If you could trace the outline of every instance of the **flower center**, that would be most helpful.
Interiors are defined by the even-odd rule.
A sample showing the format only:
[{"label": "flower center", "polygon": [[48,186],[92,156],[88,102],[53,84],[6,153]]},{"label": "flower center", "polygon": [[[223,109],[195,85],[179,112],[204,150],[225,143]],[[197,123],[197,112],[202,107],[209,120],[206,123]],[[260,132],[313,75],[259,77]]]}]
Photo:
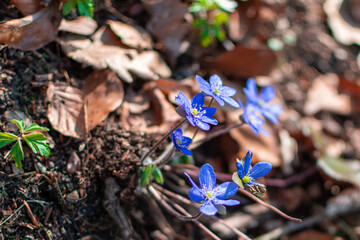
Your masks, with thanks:
[{"label": "flower center", "polygon": [[210,192],[206,192],[206,197],[207,199],[211,199],[212,195],[212,192],[208,191]]},{"label": "flower center", "polygon": [[206,110],[202,110],[202,108],[200,107],[198,108],[191,108],[191,112],[193,116],[199,118],[203,116],[206,112]]},{"label": "flower center", "polygon": [[246,184],[251,180],[250,177],[246,176],[244,176],[242,180],[243,183]]},{"label": "flower center", "polygon": [[258,104],[260,107],[264,107],[265,103],[263,100],[258,100]]},{"label": "flower center", "polygon": [[219,92],[220,92],[218,88],[215,88],[214,90],[214,94],[219,94]]},{"label": "flower center", "polygon": [[192,108],[191,111],[194,116],[196,116],[198,114],[198,110],[194,108]]},{"label": "flower center", "polygon": [[181,139],[177,139],[176,141],[177,145],[181,145],[182,144],[182,140]]}]

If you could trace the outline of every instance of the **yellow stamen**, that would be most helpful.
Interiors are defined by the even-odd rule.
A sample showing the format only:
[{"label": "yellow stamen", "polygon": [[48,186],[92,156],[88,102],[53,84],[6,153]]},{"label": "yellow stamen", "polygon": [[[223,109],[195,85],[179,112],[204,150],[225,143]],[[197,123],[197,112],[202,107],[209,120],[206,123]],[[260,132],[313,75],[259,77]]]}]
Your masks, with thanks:
[{"label": "yellow stamen", "polygon": [[242,180],[243,183],[246,184],[251,180],[248,176],[245,176]]}]

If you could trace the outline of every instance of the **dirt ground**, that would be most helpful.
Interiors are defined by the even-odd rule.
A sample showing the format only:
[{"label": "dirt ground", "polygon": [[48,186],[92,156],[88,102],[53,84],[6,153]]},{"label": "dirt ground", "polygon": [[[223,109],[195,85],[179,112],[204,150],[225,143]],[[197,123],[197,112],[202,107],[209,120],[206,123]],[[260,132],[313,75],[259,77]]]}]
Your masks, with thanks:
[{"label": "dirt ground", "polygon": [[[160,18],[158,8],[176,15],[178,5],[187,6],[192,1],[173,1],[157,8],[146,1],[113,1],[111,10],[96,6],[107,6],[101,2],[95,2],[95,18],[99,28],[108,19],[139,25],[151,33],[155,48],[167,63],[172,72],[171,76],[158,80],[146,80],[132,74],[133,82],[122,81],[124,101],[83,138],[70,137],[54,129],[47,116],[51,104],[47,91],[50,83],[60,82],[78,88],[84,85],[84,79],[92,73],[94,68],[69,57],[58,41],[53,41],[36,50],[27,51],[0,44],[0,132],[15,131],[10,119],[22,119],[50,128],[48,134],[51,150],[50,158],[34,155],[29,148],[24,148],[23,172],[19,172],[10,158],[4,159],[11,146],[0,149],[0,229],[1,239],[203,239],[211,239],[208,234],[192,221],[184,221],[175,217],[150,195],[139,187],[139,159],[177,120],[172,96],[185,89],[189,94],[198,91],[194,78],[196,74],[205,78],[216,73],[237,89],[240,95],[248,77],[254,77],[261,86],[273,84],[277,93],[276,101],[284,108],[278,125],[267,123],[271,137],[256,137],[250,130],[233,130],[196,146],[193,150],[194,157],[189,159],[177,156],[173,163],[163,168],[164,189],[186,197],[190,185],[182,172],[195,170],[182,164],[188,162],[198,167],[209,161],[224,180],[235,171],[235,157],[242,158],[249,148],[254,149],[256,161],[268,161],[273,164],[273,171],[261,182],[267,185],[267,193],[261,199],[293,217],[302,219],[303,223],[293,223],[238,192],[236,197],[242,204],[228,208],[228,215],[219,217],[255,239],[360,239],[359,175],[354,172],[354,179],[341,169],[337,172],[322,165],[324,157],[332,154],[345,161],[354,160],[352,168],[360,170],[360,123],[358,102],[360,98],[360,72],[356,58],[360,48],[357,44],[345,45],[334,39],[324,8],[325,1],[283,0],[279,1],[259,0],[238,1],[238,15],[232,15],[230,26],[226,30],[232,44],[259,49],[267,48],[265,55],[251,56],[252,52],[247,50],[233,56],[230,64],[216,57],[229,50],[226,44],[215,42],[206,48],[200,46],[197,32],[189,24],[185,35],[161,25],[158,31],[153,16]],[[202,217],[198,220],[223,239],[239,239],[236,235],[211,217]],[[0,22],[23,17],[11,2],[1,2]],[[272,51],[266,47],[268,39],[281,39],[290,32],[296,36],[296,42],[285,44],[280,51]],[[226,109],[218,114],[220,124],[210,130],[207,136],[235,122],[233,112]],[[190,44],[186,50],[177,54],[166,42],[170,34],[176,39]],[[159,156],[168,145],[164,142],[151,156]],[[325,79],[320,87],[314,86],[319,77]],[[189,212],[196,212],[195,208],[189,206]],[[74,12],[68,19],[77,17]],[[283,233],[275,233],[274,228]]]}]

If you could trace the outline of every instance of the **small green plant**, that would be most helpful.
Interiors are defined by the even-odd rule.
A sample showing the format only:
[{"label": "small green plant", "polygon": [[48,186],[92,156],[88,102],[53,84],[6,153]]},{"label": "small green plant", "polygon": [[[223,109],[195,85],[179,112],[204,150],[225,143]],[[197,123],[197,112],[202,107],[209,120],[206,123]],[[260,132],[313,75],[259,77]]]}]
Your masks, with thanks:
[{"label": "small green plant", "polygon": [[162,173],[160,169],[160,168],[157,167],[152,165],[147,165],[146,167],[141,169],[141,174],[140,185],[143,187],[147,185],[153,177],[156,183],[163,184],[164,181]]},{"label": "small green plant", "polygon": [[77,8],[78,11],[80,15],[81,15],[92,18],[93,16],[94,5],[93,0],[66,0],[68,1],[64,4],[63,5],[63,11],[64,15],[66,15],[70,13],[74,8]]},{"label": "small green plant", "polygon": [[12,134],[14,133],[2,132],[0,134],[0,148],[1,148],[11,143],[15,142],[15,143],[8,154],[6,154],[5,159],[9,153],[12,159],[13,159],[17,168],[21,171],[22,169],[22,164],[21,162],[24,158],[24,154],[22,145],[22,141],[25,141],[35,154],[39,154],[47,157],[50,155],[50,150],[48,145],[45,141],[47,140],[46,136],[38,132],[45,131],[49,131],[49,129],[41,126],[35,123],[31,124],[26,129],[25,126],[24,121],[14,119],[10,121],[15,124],[19,130],[19,135]]},{"label": "small green plant", "polygon": [[229,13],[234,11],[237,7],[237,3],[232,0],[197,0],[189,6],[189,12],[193,13],[194,17],[193,26],[200,31],[200,39],[202,47],[207,47],[216,39],[219,41],[224,41],[226,38],[226,33],[223,27],[229,23]]}]

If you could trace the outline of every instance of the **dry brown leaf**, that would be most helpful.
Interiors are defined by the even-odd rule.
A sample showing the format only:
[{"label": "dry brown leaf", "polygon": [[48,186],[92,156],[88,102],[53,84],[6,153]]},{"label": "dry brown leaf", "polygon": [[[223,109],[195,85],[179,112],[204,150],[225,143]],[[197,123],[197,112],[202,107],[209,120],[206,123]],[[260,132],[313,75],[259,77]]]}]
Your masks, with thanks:
[{"label": "dry brown leaf", "polygon": [[[353,44],[354,43],[360,45],[360,26],[358,14],[359,6],[358,2],[355,4],[350,1],[338,0],[327,0],[324,4],[324,10],[327,15],[327,20],[330,27],[333,33],[335,39],[341,43],[347,45]],[[353,13],[357,12],[357,14]]]},{"label": "dry brown leaf", "polygon": [[40,2],[40,0],[13,0],[13,2],[19,11],[25,16],[33,14],[37,12],[42,9]]},{"label": "dry brown leaf", "polygon": [[344,115],[347,115],[351,113],[351,105],[350,96],[343,94],[339,94],[337,89],[339,84],[339,78],[336,74],[328,73],[330,74],[322,75],[318,76],[313,82],[311,86],[308,91],[306,100],[304,106],[304,112],[308,115],[313,115],[322,110]]},{"label": "dry brown leaf", "polygon": [[115,73],[107,69],[105,70],[94,70],[85,80],[85,84],[83,90],[84,94],[86,94],[87,124],[89,130],[91,130],[107,117],[109,113],[113,111],[121,105],[123,101],[124,93],[123,86],[121,80],[117,77]]},{"label": "dry brown leaf", "polygon": [[50,103],[47,113],[47,116],[53,128],[61,133],[61,134],[77,138],[85,138],[87,135],[87,128],[85,119],[84,96],[83,92],[76,88],[67,85],[63,83],[50,83],[47,92],[47,97]]},{"label": "dry brown leaf", "polygon": [[276,56],[274,52],[266,46],[252,47],[237,45],[232,51],[226,52],[214,58],[209,58],[205,59],[205,63],[207,63],[213,68],[217,69],[223,73],[231,74],[236,76],[243,77],[250,77],[258,75],[266,75],[269,73],[276,63]]},{"label": "dry brown leaf", "polygon": [[9,46],[23,50],[35,50],[56,39],[58,27],[60,23],[62,15],[60,8],[59,10],[60,1],[52,0],[49,6],[32,15],[30,15],[20,19],[11,20],[4,23],[0,24],[0,42],[9,45]]},{"label": "dry brown leaf", "polygon": [[120,78],[127,82],[132,82],[133,79],[130,73],[131,72],[144,79],[155,80],[159,78],[159,76],[167,77],[171,75],[171,71],[170,70],[157,52],[151,50],[140,53],[133,49],[126,49],[115,46],[107,45],[98,42],[99,40],[93,42],[90,40],[80,36],[67,34],[61,37],[59,41],[63,50],[67,56],[72,58],[77,61],[92,66],[97,69],[104,69],[108,67],[114,71]]},{"label": "dry brown leaf", "polygon": [[132,48],[147,49],[152,49],[153,45],[150,34],[143,29],[139,26],[134,26],[117,21],[108,20],[106,23],[110,26],[111,30],[120,38],[122,43]]},{"label": "dry brown leaf", "polygon": [[190,24],[184,21],[185,16],[188,12],[188,6],[182,3],[178,0],[168,0],[160,1],[146,0],[141,1],[149,10],[152,16],[147,26],[149,30],[164,46],[170,62],[172,65],[176,64],[176,59],[182,52],[186,50],[183,46],[183,40],[185,36],[191,28]]},{"label": "dry brown leaf", "polygon": [[64,31],[86,36],[90,35],[94,33],[97,27],[97,23],[94,19],[83,16],[79,16],[77,19],[70,21],[63,19],[61,22],[58,30],[60,31]]}]

